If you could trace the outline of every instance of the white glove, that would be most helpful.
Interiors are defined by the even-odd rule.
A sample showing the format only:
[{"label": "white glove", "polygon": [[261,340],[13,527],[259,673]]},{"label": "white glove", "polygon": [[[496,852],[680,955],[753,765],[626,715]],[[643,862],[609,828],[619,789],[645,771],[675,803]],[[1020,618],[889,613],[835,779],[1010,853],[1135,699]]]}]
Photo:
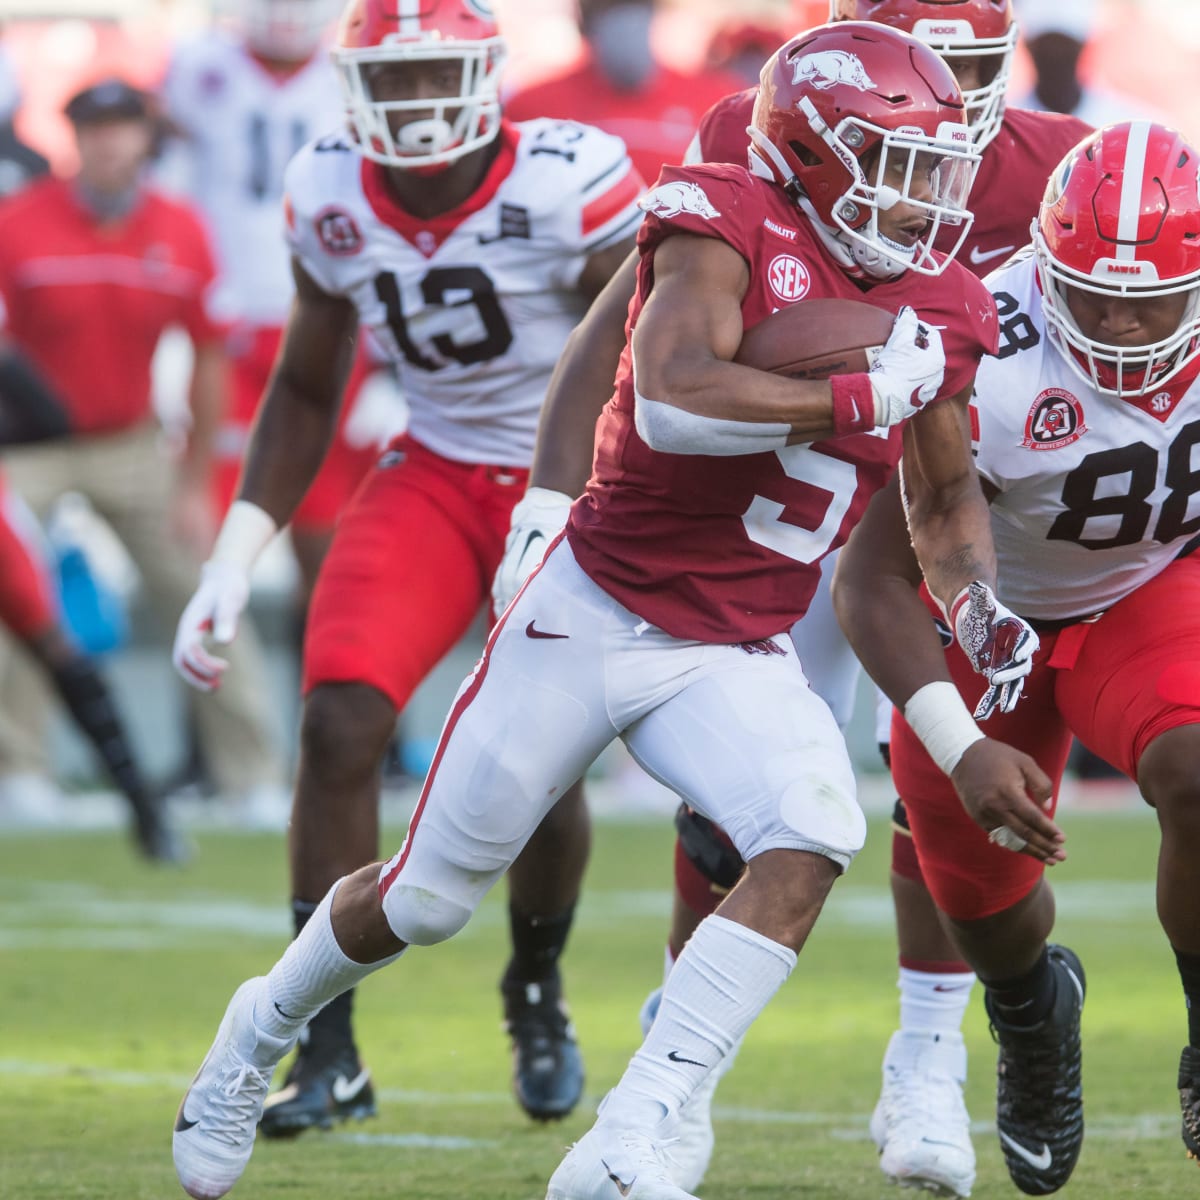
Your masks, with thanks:
[{"label": "white glove", "polygon": [[868,374],[874,394],[876,426],[891,426],[914,414],[937,395],[944,379],[945,357],[939,329],[921,321],[914,309],[905,305],[897,315],[890,334]]},{"label": "white glove", "polygon": [[184,610],[178,623],[172,655],[175,668],[188,683],[199,690],[209,692],[218,687],[229,662],[209,654],[204,644],[205,636],[210,635],[216,644],[229,644],[235,636],[238,620],[248,601],[250,591],[249,578],[245,570],[231,562],[210,560],[203,565],[198,588]]},{"label": "white glove", "polygon": [[549,544],[565,526],[572,499],[564,493],[539,487],[531,487],[513,510],[503,558],[492,583],[493,611],[497,617],[506,609],[531,573],[540,562]]},{"label": "white glove", "polygon": [[990,686],[981,698],[973,713],[975,720],[985,720],[997,709],[1004,713],[1012,712],[1020,696],[1025,678],[1032,669],[1034,656],[1040,644],[1037,634],[1027,623],[1000,603],[986,584],[975,580],[957,596],[951,605],[949,617],[956,639],[976,671],[986,676]]}]

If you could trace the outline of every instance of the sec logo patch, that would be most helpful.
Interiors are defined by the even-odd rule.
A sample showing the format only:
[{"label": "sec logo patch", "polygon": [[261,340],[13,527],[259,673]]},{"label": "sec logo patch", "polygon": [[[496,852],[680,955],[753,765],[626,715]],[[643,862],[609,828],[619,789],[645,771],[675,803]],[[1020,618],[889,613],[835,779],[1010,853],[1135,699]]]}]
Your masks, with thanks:
[{"label": "sec logo patch", "polygon": [[1049,388],[1038,394],[1027,416],[1022,446],[1034,450],[1048,450],[1061,448],[1073,443],[1087,431],[1080,402],[1072,393],[1060,388]]},{"label": "sec logo patch", "polygon": [[811,277],[808,269],[802,261],[793,255],[781,254],[773,259],[767,269],[767,280],[772,291],[781,301],[792,302],[802,299],[808,292],[811,285]]}]

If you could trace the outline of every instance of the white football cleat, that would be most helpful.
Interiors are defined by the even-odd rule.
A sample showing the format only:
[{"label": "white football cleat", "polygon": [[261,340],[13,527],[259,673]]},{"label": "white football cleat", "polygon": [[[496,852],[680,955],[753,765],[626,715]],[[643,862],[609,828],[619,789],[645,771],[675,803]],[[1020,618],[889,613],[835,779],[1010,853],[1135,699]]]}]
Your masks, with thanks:
[{"label": "white football cleat", "polygon": [[695,1196],[679,1187],[673,1181],[672,1138],[662,1136],[663,1126],[649,1131],[623,1129],[600,1122],[574,1144],[549,1181],[545,1200],[698,1200]]},{"label": "white football cleat", "polygon": [[[703,1181],[713,1154],[715,1138],[712,1122],[712,1104],[719,1081],[733,1064],[741,1045],[740,1040],[706,1077],[678,1113],[675,1141],[670,1150],[674,1182],[688,1192],[695,1191]],[[648,996],[638,1015],[644,1037],[647,1033],[657,1013],[662,991],[660,987]]]},{"label": "white football cleat", "polygon": [[891,1037],[883,1065],[883,1088],[870,1122],[870,1133],[880,1153],[880,1166],[885,1175],[901,1186],[924,1189],[943,1196],[969,1197],[975,1178],[975,1157],[962,1090],[966,1075],[966,1052],[961,1033],[897,1032]]},{"label": "white football cleat", "polygon": [[196,1200],[219,1200],[237,1183],[251,1156],[257,1127],[276,1064],[290,1051],[296,1039],[280,1040],[263,1033],[253,1023],[254,997],[263,981],[260,976],[241,985],[228,1005],[214,1042],[179,1107],[175,1123],[172,1148],[177,1175],[185,1191]]}]

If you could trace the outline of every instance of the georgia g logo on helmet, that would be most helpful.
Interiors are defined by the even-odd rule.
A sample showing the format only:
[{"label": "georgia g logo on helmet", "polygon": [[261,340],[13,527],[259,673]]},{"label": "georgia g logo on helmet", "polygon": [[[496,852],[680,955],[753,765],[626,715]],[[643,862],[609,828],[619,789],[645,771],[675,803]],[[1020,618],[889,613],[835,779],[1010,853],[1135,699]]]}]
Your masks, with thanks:
[{"label": "georgia g logo on helmet", "polygon": [[853,54],[839,50],[827,50],[807,55],[797,60],[793,69],[793,84],[808,82],[818,89],[827,90],[839,84],[844,84],[865,92],[875,87],[861,60]]}]

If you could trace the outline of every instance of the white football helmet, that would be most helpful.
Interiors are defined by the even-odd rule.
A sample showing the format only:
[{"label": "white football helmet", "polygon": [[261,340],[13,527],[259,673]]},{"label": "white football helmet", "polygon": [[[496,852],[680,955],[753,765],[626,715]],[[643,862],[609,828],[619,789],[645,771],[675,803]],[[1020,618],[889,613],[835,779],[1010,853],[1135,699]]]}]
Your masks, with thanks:
[{"label": "white football helmet", "polygon": [[339,13],[341,6],[338,0],[238,0],[228,6],[248,47],[261,57],[288,62],[303,62],[315,54]]}]

